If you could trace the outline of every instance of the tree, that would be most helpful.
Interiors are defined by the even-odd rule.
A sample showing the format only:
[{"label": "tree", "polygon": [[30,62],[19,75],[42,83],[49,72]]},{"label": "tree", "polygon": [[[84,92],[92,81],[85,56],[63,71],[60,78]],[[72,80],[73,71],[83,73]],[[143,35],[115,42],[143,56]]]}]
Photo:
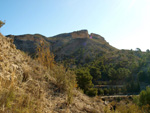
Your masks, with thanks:
[{"label": "tree", "polygon": [[106,88],[104,88],[104,95],[108,95],[109,94],[109,90]]},{"label": "tree", "polygon": [[140,48],[136,48],[136,52],[137,51],[141,52],[141,49]]},{"label": "tree", "polygon": [[148,48],[146,51],[148,54],[150,51]]},{"label": "tree", "polygon": [[104,95],[104,93],[103,89],[98,89],[98,95]]},{"label": "tree", "polygon": [[0,28],[6,23],[0,20]]},{"label": "tree", "polygon": [[87,95],[92,97],[97,95],[98,92],[96,88],[90,88],[90,90],[89,88],[87,92],[86,90],[86,93]]},{"label": "tree", "polygon": [[92,75],[93,79],[93,83],[94,83],[101,78],[101,73],[99,69],[95,67],[92,67],[90,70],[90,74]]},{"label": "tree", "polygon": [[115,93],[115,89],[111,87],[109,90],[109,94],[112,95],[116,94]]},{"label": "tree", "polygon": [[147,71],[148,83],[150,83],[150,68],[148,68]]},{"label": "tree", "polygon": [[142,81],[146,81],[147,77],[146,79],[146,72],[145,71],[142,71],[138,72],[138,78],[142,83]]},{"label": "tree", "polygon": [[116,70],[114,68],[110,68],[108,71],[108,76],[109,76],[111,80],[116,80],[117,79],[116,74]]},{"label": "tree", "polygon": [[140,85],[139,80],[136,84],[136,89],[135,90],[136,92],[140,92]]},{"label": "tree", "polygon": [[78,70],[76,73],[77,77],[77,82],[79,87],[83,90],[84,90],[84,93],[86,93],[86,91],[89,91],[87,90],[93,87],[92,80],[93,77],[90,75],[89,71],[85,70],[80,70],[82,69]]},{"label": "tree", "polygon": [[147,105],[150,105],[150,88],[148,87],[147,86],[146,90],[142,90],[140,93],[139,97],[139,101],[141,106],[149,104]]},{"label": "tree", "polygon": [[117,79],[122,80],[128,77],[131,73],[129,69],[124,68],[121,68],[117,69]]}]

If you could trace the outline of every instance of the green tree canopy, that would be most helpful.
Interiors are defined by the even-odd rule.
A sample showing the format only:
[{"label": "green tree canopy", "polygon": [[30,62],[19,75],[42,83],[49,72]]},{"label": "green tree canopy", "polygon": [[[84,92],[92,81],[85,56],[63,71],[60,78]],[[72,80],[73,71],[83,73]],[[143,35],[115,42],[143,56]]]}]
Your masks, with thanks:
[{"label": "green tree canopy", "polygon": [[146,104],[150,105],[150,88],[148,87],[147,86],[146,90],[141,91],[140,94],[139,101],[141,106],[144,105],[148,105]]},{"label": "green tree canopy", "polygon": [[117,76],[116,75],[117,73],[115,69],[114,68],[110,68],[108,71],[108,76],[111,78],[109,79],[116,80]]},{"label": "green tree canopy", "polygon": [[92,75],[93,79],[93,81],[96,81],[100,79],[101,77],[101,73],[99,68],[93,67],[90,69],[90,74]]},{"label": "green tree canopy", "polygon": [[117,69],[117,79],[121,80],[128,77],[131,73],[129,69],[124,68],[121,68]]},{"label": "green tree canopy", "polygon": [[83,92],[89,91],[87,90],[93,87],[92,79],[94,78],[90,75],[90,74],[88,70],[80,70],[82,69],[78,70],[76,73],[77,77],[77,82],[79,87],[85,91]]}]

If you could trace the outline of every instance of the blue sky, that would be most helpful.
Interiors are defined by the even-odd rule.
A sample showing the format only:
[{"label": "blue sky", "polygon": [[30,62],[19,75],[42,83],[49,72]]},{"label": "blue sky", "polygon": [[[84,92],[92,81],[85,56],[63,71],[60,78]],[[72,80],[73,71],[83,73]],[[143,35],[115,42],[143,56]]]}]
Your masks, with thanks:
[{"label": "blue sky", "polygon": [[38,33],[47,36],[51,36],[56,35],[62,33],[75,31],[83,29],[87,29],[91,34],[91,32],[99,34],[105,38],[110,44],[119,49],[132,49],[141,48],[143,51],[150,48],[150,0],[0,0],[0,20],[6,20],[6,24],[0,29],[0,32],[4,35],[13,34],[11,35],[32,34]]}]

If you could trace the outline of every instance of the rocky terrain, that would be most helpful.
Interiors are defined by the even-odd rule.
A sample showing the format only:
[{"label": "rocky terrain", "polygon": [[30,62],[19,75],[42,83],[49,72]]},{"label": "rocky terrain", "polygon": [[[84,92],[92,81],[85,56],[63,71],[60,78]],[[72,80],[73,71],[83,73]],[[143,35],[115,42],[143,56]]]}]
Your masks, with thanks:
[{"label": "rocky terrain", "polygon": [[[72,102],[68,104],[67,101],[67,93],[58,91],[58,85],[55,77],[53,76],[57,74],[57,73],[61,76],[60,74],[65,75],[66,73],[65,69],[61,68],[62,67],[57,66],[52,70],[46,70],[46,68],[42,66],[36,61],[32,59],[23,52],[19,50],[17,50],[15,45],[14,46],[13,41],[11,38],[7,38],[0,34],[0,112],[3,113],[26,113],[30,112],[45,113],[96,113],[103,113],[104,111],[104,105],[102,100],[96,98],[90,98],[85,95],[74,88],[73,93],[73,98]],[[18,38],[14,36],[14,42],[15,44],[18,40],[23,42],[21,43],[22,45],[23,46],[29,47],[23,44],[22,44],[23,43],[28,44],[27,42],[32,42],[42,40],[46,41],[48,39],[41,38],[37,38],[40,35],[33,35],[35,36],[28,35],[29,38]],[[20,47],[17,44],[18,48]]]},{"label": "rocky terrain", "polygon": [[93,33],[89,34],[87,30],[80,30],[82,31],[77,31],[69,33],[60,34],[52,37],[46,37],[38,34],[30,35],[29,34],[25,35],[21,35],[17,36],[10,35],[6,36],[14,39],[14,44],[16,45],[17,49],[23,50],[23,51],[28,53],[31,55],[36,52],[36,48],[40,41],[42,41],[46,43],[46,44],[55,55],[55,60],[57,61],[61,61],[69,59],[74,59],[76,62],[76,64],[84,64],[85,62],[94,60],[95,58],[103,55],[103,54],[115,51],[117,51],[117,49],[113,47],[101,36],[97,34]]}]

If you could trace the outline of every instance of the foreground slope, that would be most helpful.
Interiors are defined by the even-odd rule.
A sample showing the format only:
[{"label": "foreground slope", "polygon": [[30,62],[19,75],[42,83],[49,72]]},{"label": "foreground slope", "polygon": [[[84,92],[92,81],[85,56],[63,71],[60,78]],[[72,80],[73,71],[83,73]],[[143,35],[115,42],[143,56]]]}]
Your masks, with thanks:
[{"label": "foreground slope", "polygon": [[67,73],[64,68],[60,66],[56,66],[53,70],[48,71],[42,66],[35,61],[19,50],[18,51],[10,38],[7,38],[0,34],[0,88],[0,112],[3,113],[9,112],[10,113],[22,113],[22,112],[26,113],[30,112],[39,113],[55,113],[59,112],[66,113],[64,112],[73,113],[81,113],[81,112],[85,113],[89,112],[90,113],[94,112],[98,113],[102,113],[103,112],[103,108],[104,106],[101,100],[93,99],[86,96],[78,91],[74,89],[73,92],[73,100],[72,102],[68,104],[67,101],[67,92],[61,92],[57,89],[59,88],[58,83],[55,77],[58,74],[63,77]]}]

